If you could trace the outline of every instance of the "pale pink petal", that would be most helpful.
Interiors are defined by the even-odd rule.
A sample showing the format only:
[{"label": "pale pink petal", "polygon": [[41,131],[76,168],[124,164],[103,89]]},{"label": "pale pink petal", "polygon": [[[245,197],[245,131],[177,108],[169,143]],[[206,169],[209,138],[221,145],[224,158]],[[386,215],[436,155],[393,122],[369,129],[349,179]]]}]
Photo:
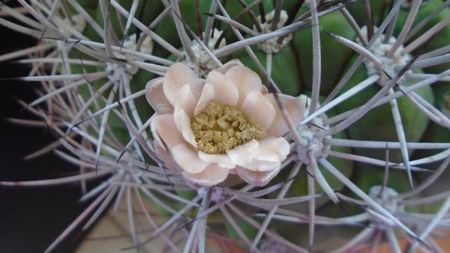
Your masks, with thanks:
[{"label": "pale pink petal", "polygon": [[[280,101],[284,105],[291,120],[294,125],[299,122],[304,118],[306,105],[308,102],[308,98],[305,96],[294,97],[287,95],[279,94]],[[288,126],[285,121],[283,116],[274,98],[273,94],[267,94],[266,96],[270,101],[274,107],[276,111],[276,116],[272,124],[266,132],[271,136],[282,136],[288,132]]]},{"label": "pale pink petal", "polygon": [[184,144],[180,144],[175,146],[170,150],[175,161],[178,165],[184,171],[188,173],[193,173],[193,174],[202,172],[205,168],[209,166],[210,164],[203,161],[199,158],[197,152],[194,151],[189,148],[185,145]]},{"label": "pale pink petal", "polygon": [[174,170],[178,168],[178,166],[174,160],[171,154],[166,150],[156,141],[155,140],[154,147],[155,152],[159,159],[161,159],[164,163],[164,165],[166,168]]},{"label": "pale pink petal", "polygon": [[180,144],[185,142],[181,134],[177,128],[172,114],[165,114],[163,115],[156,115],[152,116],[151,121],[151,128],[153,135],[155,139],[161,147],[168,147],[169,149],[176,145]]},{"label": "pale pink petal", "polygon": [[251,141],[245,144],[239,146],[233,149],[228,151],[227,153],[233,163],[240,166],[246,165],[251,162],[252,162],[255,156],[256,156],[259,149],[259,145],[258,141],[254,140]]},{"label": "pale pink petal", "polygon": [[239,92],[233,81],[221,73],[213,70],[208,74],[207,78],[207,82],[211,83],[214,87],[214,89],[217,95],[215,101],[230,105],[236,105],[238,101],[239,97]]},{"label": "pale pink petal", "polygon": [[186,180],[187,180],[191,183],[207,187],[216,185],[224,181],[227,177],[229,173],[229,170],[220,166],[216,164],[211,164],[201,172],[199,173],[182,173]]},{"label": "pale pink petal", "polygon": [[209,102],[215,98],[215,91],[213,85],[207,82],[204,86],[202,90],[202,92],[198,101],[195,107],[194,111],[194,115],[198,114],[201,110],[205,108],[209,103]]},{"label": "pale pink petal", "polygon": [[240,177],[248,183],[255,186],[263,186],[265,185],[277,175],[280,169],[280,166],[276,169],[269,171],[260,172],[258,171],[252,171],[244,168],[238,167],[236,167],[235,170]]},{"label": "pale pink petal", "polygon": [[215,69],[215,70],[220,72],[220,73],[224,74],[231,68],[235,66],[243,66],[243,65],[240,60],[236,59],[234,59],[229,61],[222,66]]},{"label": "pale pink petal", "polygon": [[177,99],[174,105],[174,107],[179,107],[183,109],[186,113],[189,116],[193,115],[194,110],[196,102],[196,100],[194,96],[191,91],[191,87],[188,85],[183,85],[177,93]]},{"label": "pale pink petal", "polygon": [[255,159],[250,162],[240,167],[242,167],[252,171],[262,172],[265,171],[265,172],[274,170],[281,166],[281,164],[280,162],[268,161],[263,161]]},{"label": "pale pink petal", "polygon": [[200,159],[208,163],[215,163],[223,167],[231,169],[235,167],[235,164],[232,162],[231,161],[228,155],[216,154],[209,154],[199,151],[198,154]]},{"label": "pale pink petal", "polygon": [[226,72],[225,76],[231,79],[239,91],[239,99],[238,104],[241,104],[244,100],[248,93],[255,91],[261,91],[263,86],[260,77],[254,72],[248,68],[244,66],[239,66],[239,65],[231,68]]},{"label": "pale pink petal", "polygon": [[175,107],[174,114],[174,118],[175,124],[177,128],[181,133],[184,139],[194,147],[196,148],[197,147],[197,143],[194,135],[191,128],[191,124],[190,119],[183,109],[179,107]]},{"label": "pale pink petal", "polygon": [[167,71],[164,77],[163,90],[165,95],[170,103],[174,106],[177,99],[177,94],[180,88],[186,84],[190,85],[194,95],[196,95],[198,90],[199,90],[201,85],[201,81],[193,71],[186,64],[182,63],[176,63],[171,65]]},{"label": "pale pink petal", "polygon": [[252,121],[264,129],[268,129],[272,123],[275,118],[276,114],[275,108],[265,96],[259,91],[253,91],[248,94],[243,103],[241,107],[242,110],[245,111]]},{"label": "pale pink petal", "polygon": [[167,99],[163,91],[163,85],[162,87],[163,79],[164,78],[157,78],[150,81],[146,84],[146,98],[148,102],[157,113],[161,114],[165,114],[173,112],[173,107]]},{"label": "pale pink petal", "polygon": [[279,137],[281,138],[268,138],[257,142],[257,145],[251,144],[253,145],[246,146],[247,144],[242,145],[234,149],[228,153],[232,162],[241,167],[254,171],[269,171],[277,169],[281,166],[281,162],[285,160],[290,151],[290,146],[286,139]]},{"label": "pale pink petal", "polygon": [[257,155],[255,156],[255,160],[262,161],[273,162],[277,162],[281,163],[284,159],[285,160],[290,152],[290,143],[284,138],[281,137],[277,138],[267,138],[259,141],[259,149]]}]

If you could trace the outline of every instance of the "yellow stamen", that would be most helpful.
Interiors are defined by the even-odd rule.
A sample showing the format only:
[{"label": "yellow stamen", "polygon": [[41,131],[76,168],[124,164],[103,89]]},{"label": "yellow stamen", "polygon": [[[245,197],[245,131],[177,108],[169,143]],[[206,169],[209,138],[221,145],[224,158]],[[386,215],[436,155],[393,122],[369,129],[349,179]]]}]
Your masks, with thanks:
[{"label": "yellow stamen", "polygon": [[203,152],[211,154],[223,154],[237,146],[247,143],[254,139],[258,139],[264,136],[264,132],[261,127],[252,122],[244,112],[235,106],[212,102],[205,107],[201,112],[194,116],[191,125],[192,130],[198,145],[198,149]]}]

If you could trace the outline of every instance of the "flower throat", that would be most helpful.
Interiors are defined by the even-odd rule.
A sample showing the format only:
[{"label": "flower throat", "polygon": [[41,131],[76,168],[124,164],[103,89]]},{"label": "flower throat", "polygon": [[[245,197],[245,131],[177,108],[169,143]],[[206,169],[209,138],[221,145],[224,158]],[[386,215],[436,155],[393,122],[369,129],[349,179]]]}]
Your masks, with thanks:
[{"label": "flower throat", "polygon": [[202,111],[193,117],[191,127],[200,151],[210,154],[223,154],[237,146],[247,143],[254,139],[258,139],[264,136],[264,131],[259,126],[252,122],[244,112],[235,106],[212,102],[205,107]]}]

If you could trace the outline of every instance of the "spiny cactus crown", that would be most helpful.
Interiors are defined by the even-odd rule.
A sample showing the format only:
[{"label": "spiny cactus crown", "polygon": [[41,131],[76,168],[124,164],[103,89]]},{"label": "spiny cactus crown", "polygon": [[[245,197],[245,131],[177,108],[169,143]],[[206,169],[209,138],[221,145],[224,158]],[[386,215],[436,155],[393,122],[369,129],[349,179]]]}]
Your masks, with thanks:
[{"label": "spiny cactus crown", "polygon": [[[253,252],[343,252],[362,249],[367,243],[376,244],[383,240],[368,240],[383,232],[395,252],[400,252],[398,234],[410,237],[409,251],[418,247],[439,249],[433,230],[449,227],[446,217],[450,202],[447,192],[450,145],[448,106],[450,71],[448,42],[450,38],[449,1],[357,1],[230,1],[163,0],[159,1],[119,0],[79,1],[18,0],[22,7],[1,6],[0,24],[36,39],[37,45],[1,56],[0,61],[13,60],[30,64],[30,75],[21,79],[41,82],[38,97],[26,107],[61,137],[58,143],[39,150],[36,154],[51,152],[80,167],[80,174],[47,181],[49,185],[98,179],[103,182],[85,193],[83,200],[93,199],[89,208],[50,245],[46,252],[52,251],[78,224],[88,229],[112,202],[116,212],[124,202],[132,248],[147,247],[155,237],[164,242],[160,252],[216,252],[214,241]],[[141,212],[146,214],[147,222],[135,222]],[[21,185],[42,185],[31,180]],[[338,224],[341,231],[329,236]],[[0,182],[3,187],[17,182]],[[343,238],[333,240],[334,234]]]}]

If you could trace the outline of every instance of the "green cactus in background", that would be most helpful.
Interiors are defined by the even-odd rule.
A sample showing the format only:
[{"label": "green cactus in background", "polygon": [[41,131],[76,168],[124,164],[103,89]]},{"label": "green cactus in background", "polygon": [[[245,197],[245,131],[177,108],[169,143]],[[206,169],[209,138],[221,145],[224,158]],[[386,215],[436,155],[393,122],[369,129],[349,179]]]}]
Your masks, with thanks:
[{"label": "green cactus in background", "polygon": [[[38,39],[36,46],[1,56],[0,61],[15,60],[30,64],[32,71],[23,81],[41,81],[40,94],[27,108],[39,117],[62,138],[57,146],[43,148],[80,167],[80,174],[48,181],[48,185],[99,179],[103,181],[86,194],[83,200],[92,200],[90,206],[48,247],[47,252],[53,251],[61,241],[78,226],[87,229],[109,208],[117,212],[122,205],[126,213],[126,225],[131,241],[126,247],[169,252],[360,252],[387,241],[394,252],[414,252],[417,248],[444,252],[434,240],[434,231],[449,227],[447,214],[450,207],[448,170],[450,159],[450,1],[356,0],[315,1],[267,0],[115,0],[79,1],[19,0],[22,10],[1,5],[0,24]],[[398,241],[402,234],[410,239],[406,249],[402,249]],[[13,185],[17,182],[0,182],[0,186]],[[30,181],[22,185],[37,185],[41,183]]]}]

